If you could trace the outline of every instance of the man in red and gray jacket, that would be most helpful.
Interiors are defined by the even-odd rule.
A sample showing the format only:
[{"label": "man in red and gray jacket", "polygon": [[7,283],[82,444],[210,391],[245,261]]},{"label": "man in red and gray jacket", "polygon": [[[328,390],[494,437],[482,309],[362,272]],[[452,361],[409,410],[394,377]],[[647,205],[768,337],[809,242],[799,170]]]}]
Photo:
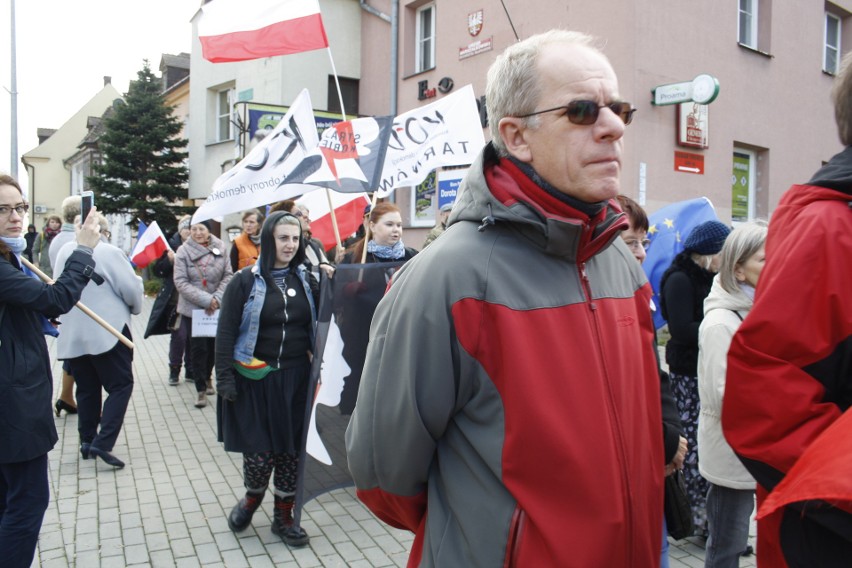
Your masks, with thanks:
[{"label": "man in red and gray jacket", "polygon": [[553,30],[509,47],[489,70],[486,97],[492,137],[464,180],[445,234],[399,270],[374,316],[358,401],[347,432],[348,460],[359,498],[386,523],[416,532],[408,566],[648,567],[659,566],[663,470],[659,379],[653,346],[653,327],[649,311],[651,291],[641,268],[618,235],[628,224],[612,199],[619,193],[623,133],[633,114],[632,106],[620,98],[615,72],[589,36]]}]

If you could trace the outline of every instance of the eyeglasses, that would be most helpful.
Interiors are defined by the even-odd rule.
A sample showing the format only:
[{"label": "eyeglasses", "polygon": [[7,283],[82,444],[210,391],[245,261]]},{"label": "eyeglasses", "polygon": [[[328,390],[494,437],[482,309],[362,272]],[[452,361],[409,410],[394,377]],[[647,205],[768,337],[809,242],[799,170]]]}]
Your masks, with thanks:
[{"label": "eyeglasses", "polygon": [[0,218],[7,218],[11,216],[11,212],[14,211],[20,216],[22,217],[28,212],[29,208],[29,204],[22,204],[13,207],[9,206],[0,206]]},{"label": "eyeglasses", "polygon": [[545,113],[559,110],[563,110],[565,115],[571,123],[578,125],[591,125],[595,123],[599,117],[600,109],[607,108],[620,117],[626,126],[631,123],[635,110],[631,103],[623,101],[616,101],[602,105],[598,105],[596,101],[586,100],[577,100],[564,105],[519,116],[516,118],[525,118]]},{"label": "eyeglasses", "polygon": [[640,247],[645,250],[649,249],[650,244],[650,240],[646,239],[641,240],[633,239],[628,239],[630,240],[625,240],[625,244],[632,250],[638,250]]}]

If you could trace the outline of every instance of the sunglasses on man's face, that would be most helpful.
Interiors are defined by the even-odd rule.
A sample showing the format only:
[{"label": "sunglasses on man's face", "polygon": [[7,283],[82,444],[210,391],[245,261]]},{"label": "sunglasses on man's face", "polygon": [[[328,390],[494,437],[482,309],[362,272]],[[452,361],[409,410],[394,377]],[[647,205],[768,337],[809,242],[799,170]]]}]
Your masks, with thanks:
[{"label": "sunglasses on man's face", "polygon": [[597,120],[600,113],[600,109],[607,108],[620,117],[626,126],[631,123],[635,110],[631,103],[623,101],[612,102],[604,105],[598,105],[597,101],[585,100],[577,100],[571,102],[566,105],[555,107],[519,116],[516,118],[525,118],[549,112],[562,110],[571,123],[578,125],[593,125]]}]

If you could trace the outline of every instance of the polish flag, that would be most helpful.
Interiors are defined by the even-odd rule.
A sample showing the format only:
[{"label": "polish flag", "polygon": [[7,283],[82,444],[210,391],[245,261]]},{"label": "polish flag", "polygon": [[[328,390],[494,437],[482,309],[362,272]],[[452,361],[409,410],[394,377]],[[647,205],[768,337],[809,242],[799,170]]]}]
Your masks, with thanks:
[{"label": "polish flag", "polygon": [[170,249],[167,240],[155,220],[146,229],[144,224],[139,220],[139,234],[137,238],[137,242],[131,254],[131,262],[142,269],[152,262],[160,258],[165,251]]},{"label": "polish flag", "polygon": [[322,21],[318,0],[214,0],[202,6],[203,14],[197,26],[204,58],[214,63],[242,61],[309,51],[328,47],[328,42]]},{"label": "polish flag", "polygon": [[326,250],[336,246],[336,241],[331,218],[327,193],[330,193],[340,234],[341,240],[345,239],[357,230],[363,219],[365,207],[371,203],[366,193],[344,193],[323,189],[319,189],[305,194],[296,200],[297,204],[306,206],[310,213],[312,237],[320,240]]}]

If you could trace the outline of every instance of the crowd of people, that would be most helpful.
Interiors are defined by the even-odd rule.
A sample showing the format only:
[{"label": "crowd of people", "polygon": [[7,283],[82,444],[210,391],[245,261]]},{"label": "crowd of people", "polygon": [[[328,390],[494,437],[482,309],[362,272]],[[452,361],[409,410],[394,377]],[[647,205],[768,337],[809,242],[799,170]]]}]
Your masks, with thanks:
[{"label": "crowd of people", "polygon": [[[455,204],[443,207],[421,253],[403,243],[403,215],[391,201],[374,202],[347,246],[327,250],[312,235],[309,209],[288,200],[241,213],[242,232],[229,245],[214,234],[211,222],[179,219],[168,249],[150,268],[162,282],[144,336],[169,335],[167,384],[179,385],[181,368],[196,390],[195,408],[204,409],[214,393],[218,442],[242,456],[245,494],[227,515],[234,532],[246,530],[272,482],[274,509],[272,532],[292,547],[306,546],[311,538],[293,518],[321,293],[319,284],[346,264],[401,263],[380,302],[361,315],[371,322],[358,392],[341,393],[341,413],[351,414],[345,442],[358,497],[384,522],[416,533],[410,566],[669,566],[663,480],[683,470],[695,536],[706,544],[706,567],[736,567],[748,547],[749,519],[813,444],[852,404],[852,307],[843,287],[852,252],[852,71],[848,57],[836,82],[834,101],[841,138],[846,147],[805,185],[793,187],[783,198],[772,224],[757,220],[731,227],[715,219],[693,227],[659,284],[660,309],[670,331],[662,365],[653,321],[650,285],[641,267],[650,244],[648,215],[620,187],[622,141],[635,109],[619,95],[617,76],[593,37],[557,29],[518,42],[497,57],[488,74],[486,93],[491,138],[468,173]],[[41,231],[23,224],[30,208],[16,179],[0,174],[0,546],[7,566],[29,567],[48,500],[47,455],[58,439],[51,409],[77,415],[81,457],[124,468],[113,451],[133,389],[130,318],[142,311],[142,280],[124,252],[108,243],[109,224],[96,209],[81,220],[79,196],[67,198]],[[787,503],[758,522],[758,566],[842,566],[852,551],[852,489]],[[52,406],[53,380],[44,334],[54,334],[61,317],[56,356],[63,361],[62,389]],[[103,322],[71,308],[81,299]]]}]

